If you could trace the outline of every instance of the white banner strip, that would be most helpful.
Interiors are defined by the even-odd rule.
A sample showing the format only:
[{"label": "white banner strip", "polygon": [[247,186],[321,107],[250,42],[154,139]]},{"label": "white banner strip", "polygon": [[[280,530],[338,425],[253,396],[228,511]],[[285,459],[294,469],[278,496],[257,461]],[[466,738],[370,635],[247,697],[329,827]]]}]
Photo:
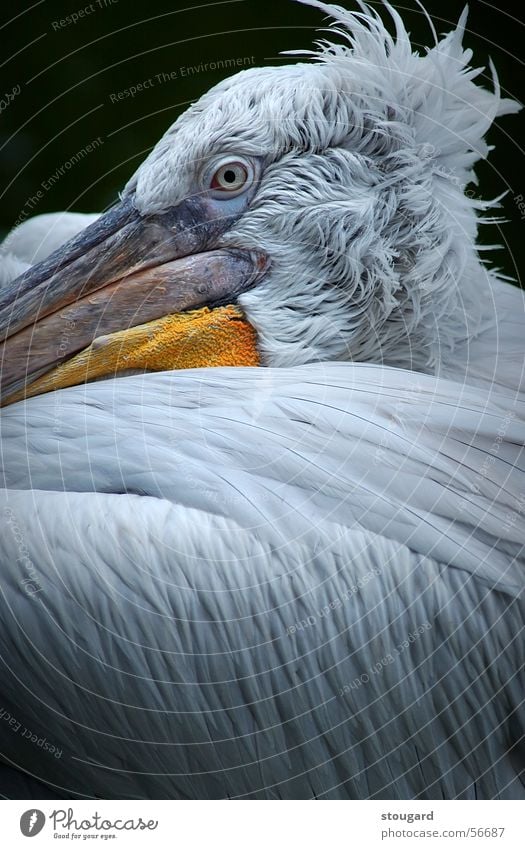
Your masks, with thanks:
[{"label": "white banner strip", "polygon": [[524,825],[524,803],[516,801],[461,802],[335,801],[325,803],[310,801],[268,802],[246,801],[32,801],[3,801],[0,806],[1,844],[10,849],[31,846],[35,849],[63,845],[109,845],[121,849],[139,846],[202,849],[260,849],[358,848],[427,846],[435,849],[460,845],[490,849],[522,849],[525,845]]}]

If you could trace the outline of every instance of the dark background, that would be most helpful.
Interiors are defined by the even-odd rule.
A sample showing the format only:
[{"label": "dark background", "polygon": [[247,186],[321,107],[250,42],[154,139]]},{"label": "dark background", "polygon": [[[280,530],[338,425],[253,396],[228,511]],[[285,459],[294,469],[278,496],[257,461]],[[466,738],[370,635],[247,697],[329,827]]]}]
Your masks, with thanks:
[{"label": "dark background", "polygon": [[[63,209],[99,211],[114,201],[117,193],[158,138],[188,104],[232,71],[208,69],[183,77],[179,69],[224,59],[254,56],[254,65],[289,63],[296,59],[277,56],[280,50],[311,47],[315,28],[321,26],[324,16],[319,10],[286,0],[264,4],[255,0],[229,0],[207,3],[161,0],[135,3],[128,0],[94,0],[89,14],[62,27],[55,22],[90,5],[84,0],[5,3],[0,15],[2,46],[0,97],[0,189],[2,193],[0,236],[28,209],[28,200],[63,164],[99,135],[104,142],[58,179],[31,207],[32,214]],[[489,162],[478,167],[482,195],[488,198],[509,190],[501,212],[510,222],[502,227],[482,227],[481,241],[504,243],[507,249],[494,254],[496,263],[516,278],[525,236],[525,205],[520,210],[518,197],[525,194],[520,142],[523,117],[509,116],[492,129],[489,139],[496,147]],[[519,99],[522,89],[522,47],[525,29],[522,21],[482,0],[471,0],[465,45],[474,49],[473,66],[487,65],[489,55],[494,60],[504,93]],[[415,0],[394,3],[412,34],[414,46],[422,48],[433,43],[428,24]],[[426,1],[439,34],[451,30],[464,6],[463,0]],[[130,98],[112,104],[110,96],[157,74],[178,71],[175,81],[159,83]],[[20,90],[6,106],[6,93]],[[356,9],[355,0],[345,0],[348,7]]]}]

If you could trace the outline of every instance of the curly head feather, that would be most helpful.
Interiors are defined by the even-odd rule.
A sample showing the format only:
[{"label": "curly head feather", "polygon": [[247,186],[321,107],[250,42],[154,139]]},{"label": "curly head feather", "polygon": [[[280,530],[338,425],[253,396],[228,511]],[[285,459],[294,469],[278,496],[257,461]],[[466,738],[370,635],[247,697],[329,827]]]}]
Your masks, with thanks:
[{"label": "curly head feather", "polygon": [[476,83],[482,71],[468,67],[472,51],[462,49],[466,10],[457,27],[423,55],[414,52],[399,13],[385,3],[395,25],[395,35],[390,34],[378,13],[361,2],[359,13],[313,0],[301,0],[331,15],[330,39],[319,42],[317,52],[305,51],[315,61],[288,66],[247,69],[217,85],[176,121],[129,183],[126,191],[135,190],[137,206],[144,211],[161,210],[191,191],[196,170],[209,156],[224,152],[260,156],[264,166],[258,192],[239,222],[223,238],[224,244],[263,248],[271,256],[272,268],[262,285],[240,297],[242,307],[257,330],[264,363],[281,366],[326,359],[367,360],[425,370],[434,368],[455,343],[476,333],[483,319],[480,292],[488,273],[476,249],[477,214],[497,204],[466,196],[465,185],[474,178],[473,166],[489,152],[484,136],[496,116],[516,111],[519,104],[501,97],[495,73],[493,92]]}]

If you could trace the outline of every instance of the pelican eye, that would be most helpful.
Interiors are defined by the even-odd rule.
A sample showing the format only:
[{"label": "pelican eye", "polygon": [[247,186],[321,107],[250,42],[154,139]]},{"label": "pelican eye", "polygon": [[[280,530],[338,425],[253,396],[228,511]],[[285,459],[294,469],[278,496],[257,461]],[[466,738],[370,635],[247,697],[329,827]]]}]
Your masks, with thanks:
[{"label": "pelican eye", "polygon": [[252,165],[248,161],[239,159],[228,159],[220,162],[215,168],[210,180],[209,186],[215,196],[221,197],[232,196],[239,194],[244,191],[252,184],[254,177],[254,170]]}]

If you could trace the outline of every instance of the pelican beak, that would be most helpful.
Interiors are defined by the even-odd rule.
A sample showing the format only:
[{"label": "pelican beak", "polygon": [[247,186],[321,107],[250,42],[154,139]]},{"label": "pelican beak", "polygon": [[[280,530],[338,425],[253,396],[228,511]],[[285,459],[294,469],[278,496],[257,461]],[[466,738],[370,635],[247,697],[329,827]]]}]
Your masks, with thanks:
[{"label": "pelican beak", "polygon": [[[230,329],[240,329],[243,317],[237,309],[218,319],[216,307],[235,304],[238,295],[255,285],[267,269],[267,256],[254,251],[216,248],[221,235],[230,228],[236,217],[223,215],[204,197],[190,197],[163,213],[142,216],[134,206],[132,195],[119,203],[64,246],[0,290],[0,401],[2,405],[25,397],[131,368],[160,369],[212,364],[203,361],[208,345],[197,343],[195,363],[190,356],[192,339],[218,331],[220,339],[225,321],[231,321]],[[243,330],[238,364],[254,363],[256,358],[255,336]],[[236,365],[237,349],[229,343],[224,364]],[[144,340],[156,339],[161,356],[154,358],[150,344],[145,355]],[[245,356],[248,337],[253,341],[253,357]],[[177,323],[159,321],[167,316],[178,317]],[[173,343],[173,357],[165,345]],[[178,365],[177,351],[184,352]],[[137,326],[146,325],[142,333]]]}]

